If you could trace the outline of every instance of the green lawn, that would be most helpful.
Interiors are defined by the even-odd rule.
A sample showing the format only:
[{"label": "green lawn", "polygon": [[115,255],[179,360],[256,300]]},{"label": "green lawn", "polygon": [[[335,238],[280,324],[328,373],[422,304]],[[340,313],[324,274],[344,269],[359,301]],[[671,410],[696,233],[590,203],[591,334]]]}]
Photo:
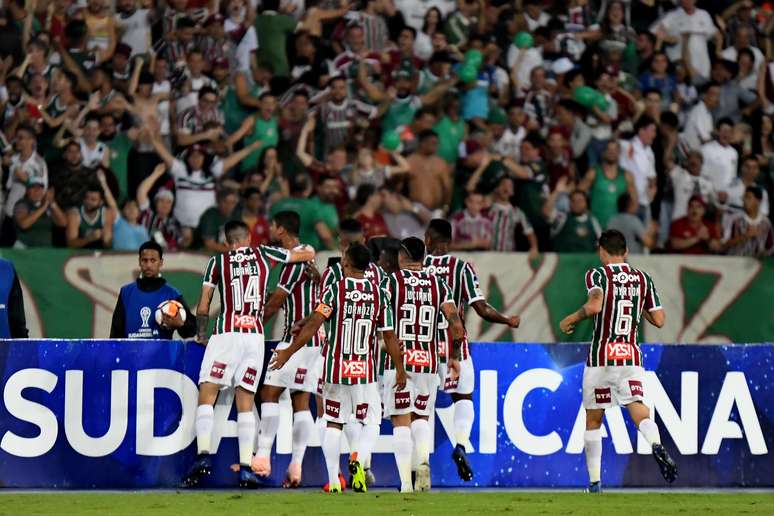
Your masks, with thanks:
[{"label": "green lawn", "polygon": [[212,515],[216,516],[256,514],[269,516],[280,515],[302,516],[323,514],[364,516],[401,514],[414,515],[519,514],[576,514],[628,516],[634,514],[657,516],[668,514],[731,514],[774,514],[774,494],[748,493],[687,493],[683,494],[661,493],[608,493],[598,496],[561,492],[450,492],[438,491],[428,494],[404,495],[386,492],[359,494],[328,495],[309,491],[289,492],[275,491],[243,493],[230,492],[213,492],[69,493],[37,493],[0,495],[0,515],[143,515]]}]

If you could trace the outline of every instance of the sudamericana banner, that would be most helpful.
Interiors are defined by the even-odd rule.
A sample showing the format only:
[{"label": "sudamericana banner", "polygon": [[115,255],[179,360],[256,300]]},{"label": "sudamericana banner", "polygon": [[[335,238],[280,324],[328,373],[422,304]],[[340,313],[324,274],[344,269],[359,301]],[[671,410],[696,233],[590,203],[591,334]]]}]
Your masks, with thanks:
[{"label": "sudamericana banner", "polygon": [[[669,343],[705,343],[766,342],[774,332],[774,320],[766,309],[774,294],[774,261],[727,257],[632,256],[629,263],[651,273],[667,311],[667,323],[663,329],[646,328],[642,340]],[[120,287],[136,278],[139,272],[136,253],[73,253],[67,250],[36,249],[32,250],[2,250],[0,255],[13,261],[20,277],[25,296],[28,323],[31,337],[66,338],[104,338],[109,336],[111,318]],[[568,339],[558,330],[559,321],[584,301],[584,276],[586,269],[599,265],[596,255],[543,255],[537,263],[530,263],[526,254],[482,253],[459,253],[475,265],[483,290],[492,304],[503,312],[522,314],[523,326],[514,330],[486,323],[468,310],[466,325],[473,339],[481,341],[555,342]],[[202,273],[209,257],[202,254],[180,253],[165,255],[164,276],[183,293],[189,305],[194,305],[200,294]],[[572,340],[590,340],[591,328],[588,324],[573,335]],[[318,267],[324,267],[331,253],[321,253],[317,260]],[[279,338],[281,330],[268,325],[267,335]],[[216,298],[212,311],[218,309]],[[278,267],[273,268],[275,279]]]},{"label": "sudamericana banner", "polygon": [[[195,344],[169,341],[28,340],[0,342],[0,392],[0,485],[7,487],[72,488],[147,488],[176,486],[195,455],[194,419],[197,391],[195,382],[203,350]],[[473,483],[462,483],[450,458],[453,446],[452,415],[448,397],[440,396],[433,420],[435,439],[431,465],[434,486],[527,487],[580,487],[587,482],[583,448],[584,413],[581,408],[581,379],[587,345],[555,344],[475,343],[471,349],[477,369],[476,414],[470,457],[475,473]],[[774,370],[774,345],[644,345],[647,374],[644,391],[661,429],[662,440],[681,467],[677,486],[774,486],[774,391],[770,380]],[[623,412],[615,408],[606,412],[602,476],[606,486],[658,486],[664,484],[647,448]],[[209,486],[236,486],[236,478],[229,468],[237,456],[235,415],[232,410],[232,393],[224,392],[216,405],[214,445],[218,452]],[[384,422],[372,466],[380,486],[396,486],[398,481],[391,449],[390,424]],[[271,485],[278,485],[289,461],[291,428],[290,401],[283,400]],[[325,481],[325,470],[315,431],[304,464],[304,486],[321,486]]]}]

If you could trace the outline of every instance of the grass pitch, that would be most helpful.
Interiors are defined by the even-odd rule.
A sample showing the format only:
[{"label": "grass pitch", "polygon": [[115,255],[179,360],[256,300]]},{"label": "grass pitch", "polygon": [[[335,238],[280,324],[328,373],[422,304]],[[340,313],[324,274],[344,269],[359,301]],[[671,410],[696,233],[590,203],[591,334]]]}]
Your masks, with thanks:
[{"label": "grass pitch", "polygon": [[315,491],[268,491],[248,493],[230,491],[109,493],[91,492],[65,493],[43,493],[39,492],[4,494],[0,490],[0,515],[16,516],[49,515],[180,515],[185,516],[206,515],[225,516],[229,515],[294,516],[323,515],[422,515],[535,514],[587,514],[596,516],[607,515],[721,514],[728,515],[751,514],[774,514],[774,493],[719,493],[703,492],[677,493],[660,492],[624,493],[608,492],[600,496],[563,492],[463,492],[439,490],[428,494],[403,495],[391,492],[379,491],[363,494],[326,495]]}]

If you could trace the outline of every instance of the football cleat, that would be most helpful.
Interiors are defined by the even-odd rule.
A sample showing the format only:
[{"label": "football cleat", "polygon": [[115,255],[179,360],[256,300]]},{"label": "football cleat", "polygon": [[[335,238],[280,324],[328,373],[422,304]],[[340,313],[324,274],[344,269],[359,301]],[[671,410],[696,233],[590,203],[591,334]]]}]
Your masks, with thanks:
[{"label": "football cleat", "polygon": [[362,466],[358,460],[350,460],[348,467],[350,474],[350,484],[354,492],[359,493],[363,493],[367,491],[367,487],[365,473]]},{"label": "football cleat", "polygon": [[366,481],[366,485],[370,487],[374,485],[376,481],[375,476],[370,468],[366,468],[368,469],[364,469],[365,477]]},{"label": "football cleat", "polygon": [[288,468],[286,477],[282,485],[283,488],[297,488],[300,486],[302,474],[302,470],[301,465],[291,463]]},{"label": "football cleat", "polygon": [[251,468],[252,472],[259,476],[264,477],[269,477],[271,473],[271,463],[269,457],[261,457],[254,455],[251,462]]},{"label": "football cleat", "polygon": [[601,484],[600,480],[595,482],[591,482],[584,492],[594,494],[598,494],[602,493]]},{"label": "football cleat", "polygon": [[654,444],[652,447],[652,454],[660,469],[662,475],[666,482],[672,483],[677,479],[678,475],[677,466],[664,447],[660,444]]},{"label": "football cleat", "polygon": [[465,447],[459,443],[455,448],[452,455],[453,460],[457,467],[459,477],[464,481],[471,481],[473,478],[473,471],[466,454]]},{"label": "football cleat", "polygon": [[342,488],[340,484],[337,484],[331,487],[327,484],[326,485],[323,489],[324,492],[329,493],[341,494],[342,492]]},{"label": "football cleat", "polygon": [[250,466],[244,466],[244,465],[240,467],[239,476],[239,487],[247,489],[256,489],[263,486],[263,484],[261,481],[252,470]]},{"label": "football cleat", "polygon": [[196,462],[192,465],[188,472],[182,480],[182,487],[190,488],[198,486],[204,477],[211,475],[212,471],[212,465],[209,455],[203,454],[199,454],[197,458]]},{"label": "football cleat", "polygon": [[427,463],[423,463],[418,466],[416,473],[416,479],[414,485],[414,490],[418,492],[428,492],[431,488],[430,468]]},{"label": "football cleat", "polygon": [[[342,475],[344,474],[339,473],[339,486],[342,492],[346,490],[346,478]],[[327,493],[330,489],[330,487],[329,483],[327,483],[323,486],[322,490]]]}]

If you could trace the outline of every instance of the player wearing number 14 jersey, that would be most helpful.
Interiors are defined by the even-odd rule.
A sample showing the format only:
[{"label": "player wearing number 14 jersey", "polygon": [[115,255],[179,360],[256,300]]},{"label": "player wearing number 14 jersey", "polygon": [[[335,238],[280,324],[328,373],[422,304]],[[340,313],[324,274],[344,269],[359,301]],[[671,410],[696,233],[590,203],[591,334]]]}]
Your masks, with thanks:
[{"label": "player wearing number 14 jersey", "polygon": [[587,271],[585,283],[589,299],[580,309],[564,318],[560,323],[561,331],[572,334],[576,324],[586,318],[594,318],[594,331],[583,377],[582,395],[586,416],[586,430],[584,436],[585,451],[590,484],[587,492],[601,492],[601,426],[605,409],[614,406],[625,406],[639,431],[652,447],[653,455],[665,480],[671,483],[677,478],[677,467],[660,442],[659,428],[650,417],[650,410],[644,403],[645,378],[641,351],[636,337],[641,316],[656,327],[662,327],[666,319],[653,281],[648,274],[630,266],[625,261],[628,254],[625,237],[616,230],[604,231],[599,240],[599,255],[603,266]]},{"label": "player wearing number 14 jersey", "polygon": [[[262,373],[264,346],[262,315],[270,268],[273,262],[305,262],[314,259],[314,250],[307,246],[300,246],[292,250],[262,246],[249,248],[250,236],[247,226],[242,221],[232,221],[225,225],[226,240],[231,250],[211,258],[205,272],[200,300],[197,309],[197,342],[207,344],[200,371],[198,404],[195,421],[198,453],[197,460],[184,479],[184,486],[192,487],[198,485],[203,477],[211,473],[210,451],[214,412],[213,407],[220,389],[234,387],[237,410],[237,431],[240,467],[239,478],[241,487],[258,487],[259,481],[250,469],[256,424],[253,414],[253,399]],[[206,336],[210,305],[216,288],[220,294],[221,312],[216,322],[214,333],[207,343]],[[273,223],[272,234],[277,229]]]}]

